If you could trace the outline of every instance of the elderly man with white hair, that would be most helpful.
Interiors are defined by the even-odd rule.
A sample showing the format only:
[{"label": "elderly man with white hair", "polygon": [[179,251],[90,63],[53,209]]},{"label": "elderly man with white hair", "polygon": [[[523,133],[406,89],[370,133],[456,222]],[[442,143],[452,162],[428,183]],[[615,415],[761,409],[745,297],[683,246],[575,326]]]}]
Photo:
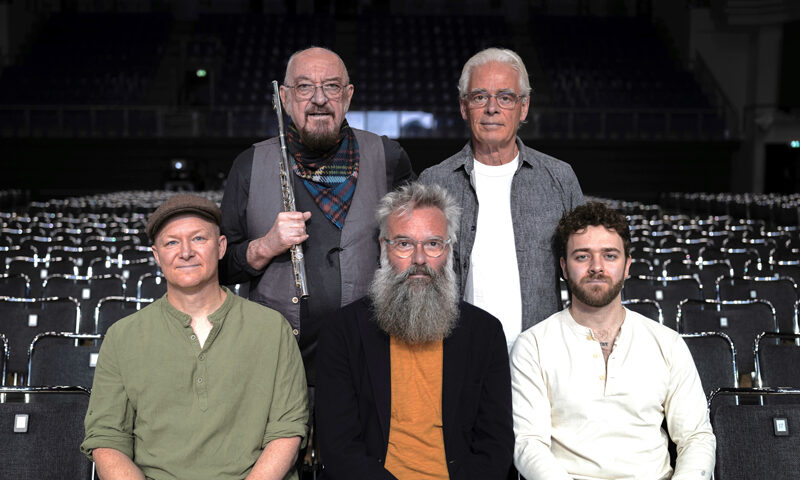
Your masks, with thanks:
[{"label": "elderly man with white hair", "polygon": [[488,311],[502,321],[509,349],[520,332],[543,320],[560,309],[557,263],[551,244],[551,238],[560,216],[585,202],[576,176],[568,164],[526,146],[516,134],[529,113],[531,88],[525,65],[516,53],[508,49],[488,48],[471,57],[463,68],[459,82],[460,110],[471,131],[471,139],[460,152],[422,173],[421,182],[442,184],[462,206],[461,222],[462,226],[455,255],[455,266],[464,300]]}]

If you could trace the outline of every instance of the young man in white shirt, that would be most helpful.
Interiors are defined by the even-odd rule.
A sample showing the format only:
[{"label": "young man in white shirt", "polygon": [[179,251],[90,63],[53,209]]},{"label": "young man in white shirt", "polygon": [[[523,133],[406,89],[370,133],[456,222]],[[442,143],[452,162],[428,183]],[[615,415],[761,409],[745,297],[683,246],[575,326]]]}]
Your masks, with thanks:
[{"label": "young man in white shirt", "polygon": [[[520,335],[511,353],[512,396],[515,438],[515,464],[521,475],[529,480],[614,479],[709,479],[715,463],[715,439],[708,419],[705,396],[690,351],[677,333],[624,307],[621,302],[621,290],[630,265],[630,235],[625,217],[600,203],[587,203],[561,218],[556,231],[562,273],[572,293],[572,303],[569,308],[555,314]],[[661,428],[664,418],[678,454],[674,472],[670,464],[667,433]]]}]

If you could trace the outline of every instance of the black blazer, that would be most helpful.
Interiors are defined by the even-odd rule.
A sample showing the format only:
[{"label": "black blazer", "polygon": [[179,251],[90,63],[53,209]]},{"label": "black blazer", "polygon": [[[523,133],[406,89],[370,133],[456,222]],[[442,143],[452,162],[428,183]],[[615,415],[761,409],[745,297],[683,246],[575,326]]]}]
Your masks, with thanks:
[{"label": "black blazer", "polygon": [[[390,425],[390,338],[378,328],[373,318],[369,299],[363,298],[338,311],[324,326],[320,335],[317,353],[316,424],[324,475],[328,480],[395,479],[393,475],[383,468],[387,449]],[[505,480],[511,468],[514,442],[511,405],[510,375],[506,342],[500,322],[489,313],[461,301],[459,324],[444,341],[442,401],[443,433],[448,470],[451,479]]]}]

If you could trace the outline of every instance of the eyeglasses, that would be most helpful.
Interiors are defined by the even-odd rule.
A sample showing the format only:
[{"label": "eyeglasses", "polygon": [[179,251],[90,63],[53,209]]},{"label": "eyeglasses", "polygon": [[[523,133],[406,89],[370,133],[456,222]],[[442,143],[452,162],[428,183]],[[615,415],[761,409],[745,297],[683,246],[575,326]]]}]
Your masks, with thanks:
[{"label": "eyeglasses", "polygon": [[510,109],[514,108],[520,99],[524,98],[513,92],[502,91],[496,94],[491,94],[482,90],[467,93],[463,98],[465,98],[470,108],[481,108],[486,106],[491,98],[495,98],[498,106],[504,109]]},{"label": "eyeglasses", "polygon": [[322,89],[324,95],[329,99],[335,100],[342,96],[345,86],[335,83],[326,83],[318,85],[307,83],[301,83],[296,85],[285,85],[286,87],[294,89],[296,97],[301,100],[307,100],[312,98],[318,88]]},{"label": "eyeglasses", "polygon": [[398,237],[392,240],[384,238],[384,242],[390,246],[393,253],[400,258],[409,258],[415,251],[417,245],[421,245],[424,253],[429,257],[435,258],[441,256],[446,249],[447,245],[451,243],[451,239],[444,240],[438,237],[434,237],[418,241],[403,237]]}]

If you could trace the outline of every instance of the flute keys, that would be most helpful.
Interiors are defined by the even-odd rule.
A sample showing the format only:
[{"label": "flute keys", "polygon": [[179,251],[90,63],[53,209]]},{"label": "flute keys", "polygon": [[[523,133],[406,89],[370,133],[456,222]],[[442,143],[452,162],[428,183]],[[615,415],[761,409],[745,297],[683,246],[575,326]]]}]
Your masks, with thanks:
[{"label": "flute keys", "polygon": [[292,303],[297,304],[299,301],[298,296],[297,298],[296,296],[291,299]]}]

